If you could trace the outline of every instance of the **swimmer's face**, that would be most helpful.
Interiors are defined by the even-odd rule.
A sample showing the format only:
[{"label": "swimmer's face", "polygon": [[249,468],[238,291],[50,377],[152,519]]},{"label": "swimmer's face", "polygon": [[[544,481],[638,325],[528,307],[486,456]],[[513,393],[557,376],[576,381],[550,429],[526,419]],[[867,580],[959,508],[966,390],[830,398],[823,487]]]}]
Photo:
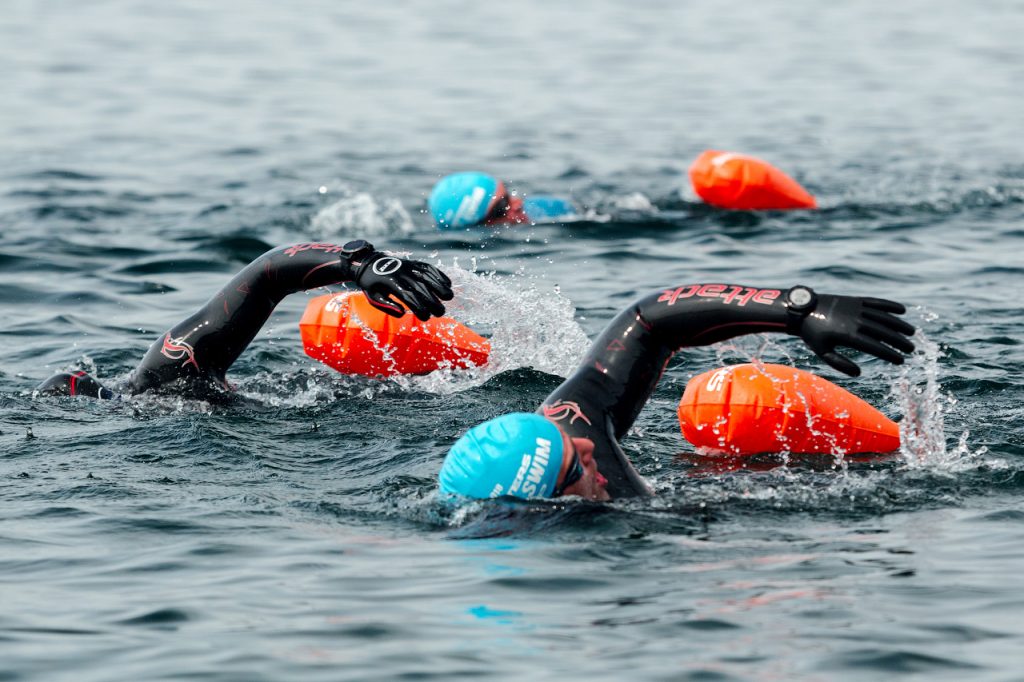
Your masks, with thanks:
[{"label": "swimmer's face", "polygon": [[499,180],[496,192],[484,221],[484,225],[494,225],[506,223],[517,223],[525,221],[525,216],[522,212],[523,200],[509,192],[503,182]]},{"label": "swimmer's face", "polygon": [[572,495],[599,501],[606,501],[612,499],[606,490],[607,479],[599,472],[593,455],[595,446],[592,440],[585,438],[572,438],[562,431],[563,445],[563,461],[559,479],[560,487],[574,467],[574,460],[578,458],[582,471],[582,476],[575,482],[564,488],[563,495]]}]

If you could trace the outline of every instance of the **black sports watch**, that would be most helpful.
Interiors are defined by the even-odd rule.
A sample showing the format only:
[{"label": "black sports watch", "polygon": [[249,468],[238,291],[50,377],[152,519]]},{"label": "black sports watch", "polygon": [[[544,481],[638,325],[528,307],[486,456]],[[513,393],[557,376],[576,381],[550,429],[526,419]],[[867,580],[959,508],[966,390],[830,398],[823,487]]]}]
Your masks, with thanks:
[{"label": "black sports watch", "polygon": [[804,318],[817,307],[818,299],[816,293],[810,288],[804,285],[796,285],[788,290],[784,302],[787,310],[788,322],[791,331],[796,332]]},{"label": "black sports watch", "polygon": [[374,246],[366,240],[360,239],[356,239],[348,242],[342,246],[342,253],[352,264],[357,266],[361,264],[361,259],[365,258],[375,251]]}]

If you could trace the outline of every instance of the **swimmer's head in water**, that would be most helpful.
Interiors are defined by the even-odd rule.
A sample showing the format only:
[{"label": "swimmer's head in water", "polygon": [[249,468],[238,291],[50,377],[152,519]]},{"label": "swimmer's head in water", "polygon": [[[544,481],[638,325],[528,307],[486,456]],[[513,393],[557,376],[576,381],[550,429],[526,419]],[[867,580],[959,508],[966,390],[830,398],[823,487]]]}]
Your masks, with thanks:
[{"label": "swimmer's head in water", "polygon": [[509,209],[509,196],[503,183],[490,175],[478,172],[461,172],[444,177],[434,187],[428,199],[428,208],[438,227],[442,229],[458,229],[478,225],[501,218]]},{"label": "swimmer's head in water", "polygon": [[555,497],[584,473],[576,456],[560,487],[558,481],[562,469],[565,440],[561,431],[551,422],[537,414],[513,413],[493,419],[473,427],[455,443],[447,455],[439,475],[441,494],[481,499],[510,496],[526,499]]}]

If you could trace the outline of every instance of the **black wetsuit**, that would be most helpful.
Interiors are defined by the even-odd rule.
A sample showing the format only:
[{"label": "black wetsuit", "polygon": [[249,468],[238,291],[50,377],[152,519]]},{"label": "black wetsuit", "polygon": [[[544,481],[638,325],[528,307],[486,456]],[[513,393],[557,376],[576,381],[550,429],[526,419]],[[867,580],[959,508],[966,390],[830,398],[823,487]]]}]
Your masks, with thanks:
[{"label": "black wetsuit", "polygon": [[131,392],[138,393],[181,379],[187,382],[212,383],[226,387],[226,372],[261,329],[279,302],[291,293],[352,280],[352,265],[339,257],[342,247],[332,244],[308,243],[275,249],[261,256],[240,271],[200,309],[164,333],[149,349],[131,378]]},{"label": "black wetsuit", "polygon": [[[173,384],[176,392],[205,393],[212,387],[227,388],[225,373],[257,334],[281,300],[295,292],[356,280],[362,285],[373,303],[389,314],[402,314],[403,308],[387,298],[388,294],[396,296],[412,308],[422,319],[445,312],[437,299],[451,299],[450,281],[432,266],[389,256],[373,250],[373,246],[359,240],[342,246],[324,243],[301,243],[272,250],[259,257],[240,271],[201,308],[160,336],[149,349],[129,380],[129,391],[134,394]],[[114,393],[83,372],[56,374],[38,387],[41,392],[106,398],[115,397]]]},{"label": "black wetsuit", "polygon": [[653,493],[621,449],[618,441],[626,434],[654,390],[671,356],[682,347],[707,345],[748,333],[783,332],[800,335],[828,362],[848,373],[860,372],[854,364],[832,352],[836,343],[873,353],[892,362],[902,362],[902,356],[872,339],[879,339],[908,353],[914,346],[901,336],[913,333],[913,327],[887,313],[902,312],[903,306],[889,301],[824,295],[811,324],[803,324],[805,314],[794,314],[783,290],[715,283],[685,285],[647,295],[617,315],[596,340],[576,371],[547,398],[538,412],[557,422],[572,437],[590,438],[595,444],[594,454],[599,470],[608,480],[607,491],[614,497],[642,496]]}]

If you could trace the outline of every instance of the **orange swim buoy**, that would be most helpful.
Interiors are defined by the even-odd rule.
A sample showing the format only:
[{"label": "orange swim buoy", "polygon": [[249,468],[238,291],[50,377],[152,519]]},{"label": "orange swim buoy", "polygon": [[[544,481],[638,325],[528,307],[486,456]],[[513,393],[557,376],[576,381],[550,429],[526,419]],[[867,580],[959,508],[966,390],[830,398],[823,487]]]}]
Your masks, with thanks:
[{"label": "orange swim buoy", "polygon": [[360,291],[317,296],[309,302],[299,324],[306,354],[342,373],[369,376],[391,376],[401,374],[425,374],[441,368],[465,368],[486,364],[490,351],[490,342],[450,317],[432,318],[424,323],[409,313],[400,318],[392,317],[374,308]]},{"label": "orange swim buoy", "polygon": [[860,398],[819,376],[787,366],[742,364],[709,371],[690,379],[678,408],[678,415],[683,436],[695,446],[732,454],[750,454],[772,452],[813,453],[837,453],[889,452],[899,448],[900,440],[898,425]]},{"label": "orange swim buoy", "polygon": [[702,200],[711,205],[721,208],[739,210],[806,209],[818,207],[815,198],[798,183],[780,170],[764,161],[751,156],[714,150],[706,150],[700,154],[690,167],[689,174],[694,190]]}]

